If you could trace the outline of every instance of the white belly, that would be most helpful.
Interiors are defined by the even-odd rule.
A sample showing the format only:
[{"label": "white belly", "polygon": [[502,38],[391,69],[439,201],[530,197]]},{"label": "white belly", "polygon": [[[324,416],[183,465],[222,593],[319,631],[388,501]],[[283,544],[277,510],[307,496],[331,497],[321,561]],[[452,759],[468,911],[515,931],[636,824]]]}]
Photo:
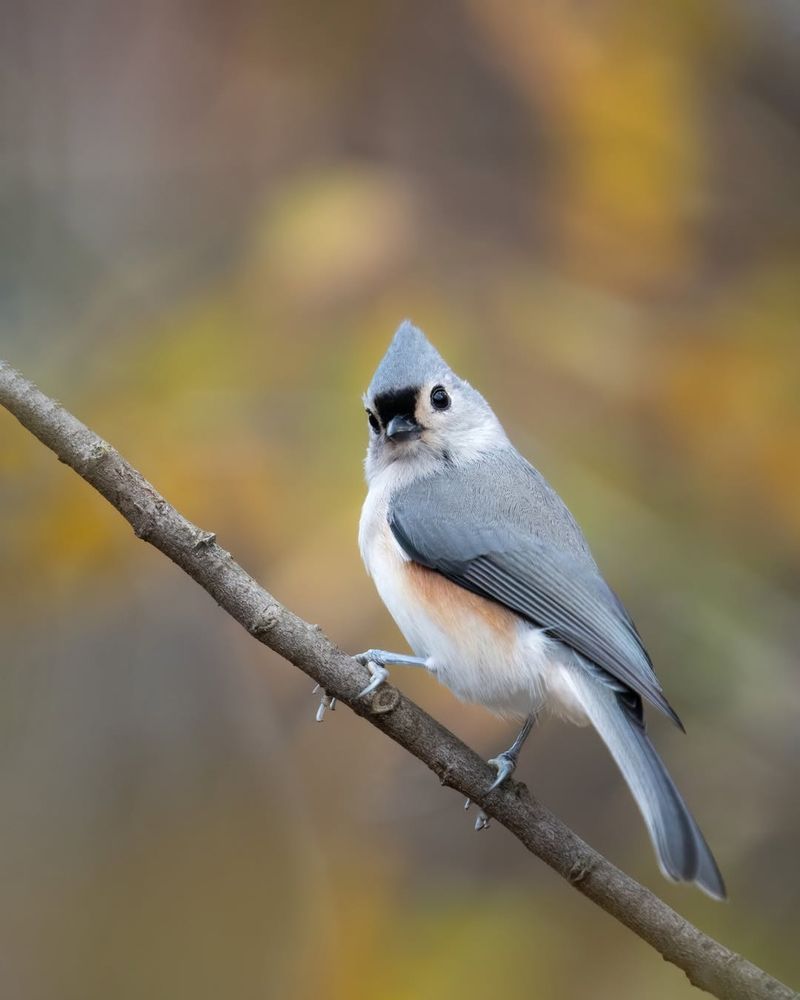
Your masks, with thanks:
[{"label": "white belly", "polygon": [[410,562],[392,534],[387,521],[387,503],[379,491],[371,490],[363,507],[359,537],[362,557],[380,596],[415,654],[427,660],[429,669],[462,700],[478,703],[503,716],[524,717],[549,703],[562,714],[583,722],[583,712],[570,693],[572,686],[561,683],[565,671],[558,662],[559,644],[551,641],[543,632],[508,610],[456,586],[435,573]]}]

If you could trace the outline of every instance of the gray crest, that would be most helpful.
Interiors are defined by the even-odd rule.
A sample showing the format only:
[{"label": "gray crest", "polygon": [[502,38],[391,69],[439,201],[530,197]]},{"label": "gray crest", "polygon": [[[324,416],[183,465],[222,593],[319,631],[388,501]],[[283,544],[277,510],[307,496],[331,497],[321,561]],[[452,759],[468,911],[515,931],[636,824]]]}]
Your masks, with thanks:
[{"label": "gray crest", "polygon": [[416,388],[447,374],[452,371],[438,352],[429,342],[423,333],[407,319],[398,328],[386,353],[380,363],[367,390],[367,398],[372,399],[382,394],[410,388]]}]

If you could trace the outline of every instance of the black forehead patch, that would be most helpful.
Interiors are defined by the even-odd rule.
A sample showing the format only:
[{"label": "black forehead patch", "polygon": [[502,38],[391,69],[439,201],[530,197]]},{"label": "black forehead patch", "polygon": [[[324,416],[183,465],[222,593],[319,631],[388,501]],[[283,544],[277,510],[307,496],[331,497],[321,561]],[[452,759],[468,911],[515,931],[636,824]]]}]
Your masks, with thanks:
[{"label": "black forehead patch", "polygon": [[419,389],[414,387],[401,390],[395,390],[379,393],[374,400],[374,406],[384,428],[394,416],[414,416]]}]

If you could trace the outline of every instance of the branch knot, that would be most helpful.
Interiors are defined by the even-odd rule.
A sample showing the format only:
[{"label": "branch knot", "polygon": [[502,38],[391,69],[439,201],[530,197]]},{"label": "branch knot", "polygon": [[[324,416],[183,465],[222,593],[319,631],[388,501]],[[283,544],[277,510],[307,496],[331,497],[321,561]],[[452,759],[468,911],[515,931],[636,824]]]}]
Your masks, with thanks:
[{"label": "branch knot", "polygon": [[576,886],[580,885],[588,879],[595,869],[595,861],[577,860],[570,868],[567,874],[567,877],[570,883]]},{"label": "branch knot", "polygon": [[201,529],[197,529],[193,546],[193,550],[198,551],[207,548],[216,542],[217,535],[213,532],[205,531]]},{"label": "branch knot", "polygon": [[374,715],[382,715],[392,712],[398,705],[400,701],[400,692],[394,687],[385,686],[380,688],[374,693],[370,706],[370,712]]},{"label": "branch knot", "polygon": [[271,633],[280,621],[280,606],[276,603],[272,603],[263,608],[260,615],[249,630],[252,635],[256,638],[262,640]]}]

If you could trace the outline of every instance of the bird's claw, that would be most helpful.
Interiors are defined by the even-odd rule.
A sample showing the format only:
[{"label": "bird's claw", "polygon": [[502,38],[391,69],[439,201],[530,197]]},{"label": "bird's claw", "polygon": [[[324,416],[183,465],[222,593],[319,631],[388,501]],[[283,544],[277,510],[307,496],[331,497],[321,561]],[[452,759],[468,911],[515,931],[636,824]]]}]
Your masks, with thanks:
[{"label": "bird's claw", "polygon": [[488,764],[497,770],[497,777],[488,790],[493,791],[506,781],[509,778],[516,768],[517,763],[516,758],[507,752],[503,752],[495,758],[489,760]]},{"label": "bird's claw", "polygon": [[[488,829],[490,824],[490,818],[483,809],[481,809],[476,819],[474,827],[475,832],[479,832],[482,830]],[[467,811],[470,807],[472,803],[471,799],[466,799],[464,806],[464,810]]]},{"label": "bird's claw", "polygon": [[490,818],[482,809],[477,817],[474,828],[476,833],[489,828],[490,822]]},{"label": "bird's claw", "polygon": [[389,672],[386,667],[369,658],[363,661],[358,657],[356,658],[366,666],[370,673],[371,679],[368,685],[359,693],[358,698],[363,698],[370,694],[378,688],[386,681],[389,676]]},{"label": "bird's claw", "polygon": [[[315,717],[317,722],[321,723],[324,719],[325,712],[328,710],[334,711],[337,698],[329,695],[326,691],[322,690],[320,702]],[[318,683],[314,688],[312,694],[322,689]]]},{"label": "bird's claw", "polygon": [[[498,776],[487,791],[493,791],[503,783],[515,770],[517,761],[514,754],[504,751],[495,758],[489,760],[488,764],[498,772]],[[475,827],[476,832],[487,829],[490,824],[490,818],[482,808],[476,818]],[[469,809],[472,803],[471,799],[466,799],[464,806],[465,811]]]}]

